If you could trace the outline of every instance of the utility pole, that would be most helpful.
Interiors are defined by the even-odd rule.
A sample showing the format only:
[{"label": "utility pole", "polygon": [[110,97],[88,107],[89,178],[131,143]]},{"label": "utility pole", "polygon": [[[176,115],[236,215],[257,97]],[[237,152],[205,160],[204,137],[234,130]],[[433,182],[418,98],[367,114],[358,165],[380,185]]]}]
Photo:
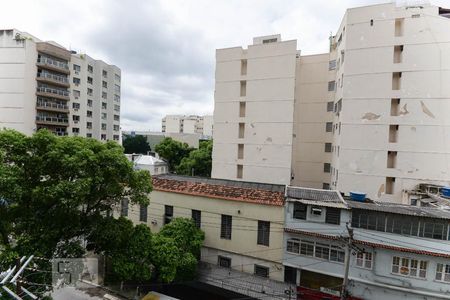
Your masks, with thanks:
[{"label": "utility pole", "polygon": [[350,258],[353,240],[353,228],[350,228],[347,222],[346,226],[348,233],[347,241],[345,250],[344,269],[344,275],[342,287],[341,292],[341,300],[346,300],[347,298],[347,292],[348,280],[349,272]]}]

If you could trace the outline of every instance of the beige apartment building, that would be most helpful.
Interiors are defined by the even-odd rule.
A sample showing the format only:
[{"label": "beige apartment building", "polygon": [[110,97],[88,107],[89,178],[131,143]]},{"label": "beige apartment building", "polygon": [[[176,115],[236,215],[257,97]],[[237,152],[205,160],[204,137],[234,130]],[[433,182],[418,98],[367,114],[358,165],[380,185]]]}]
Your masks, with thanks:
[{"label": "beige apartment building", "polygon": [[216,50],[216,75],[214,121],[214,136],[212,178],[218,178],[278,184],[286,184],[290,182],[291,176],[295,87],[297,47],[297,41],[282,41],[280,35],[254,38],[253,45],[249,45],[247,50],[239,47]]},{"label": "beige apartment building", "polygon": [[213,116],[209,116],[207,115],[203,116],[191,115],[188,116],[184,115],[166,115],[162,120],[162,133],[173,133],[196,134],[201,135],[205,137],[212,137],[213,129]]},{"label": "beige apartment building", "polygon": [[9,30],[0,30],[0,128],[12,128],[29,135],[44,127],[59,136],[72,135],[77,136],[90,137],[100,140],[121,140],[120,127],[120,89],[121,73],[119,68],[88,56],[71,51],[54,42],[45,42],[27,33],[14,29]]},{"label": "beige apartment building", "polygon": [[[392,3],[348,9],[335,36],[330,38],[330,52],[316,55],[297,55],[294,63],[275,60],[287,43],[293,43],[289,56],[294,58],[296,41],[282,42],[279,36],[262,37],[263,43],[250,46],[247,50],[233,48],[217,50],[216,59],[215,124],[212,177],[262,182],[289,184],[308,187],[337,189],[342,192],[361,191],[374,200],[409,203],[404,191],[414,188],[418,183],[450,184],[450,165],[449,120],[447,116],[450,110],[450,61],[450,29],[449,10],[427,4],[399,7]],[[258,103],[257,109],[244,104],[246,116],[257,115],[261,121],[271,124],[269,129],[256,126],[252,119],[239,119],[239,108],[244,98],[247,103],[259,98],[258,93],[273,99],[282,99],[290,93],[294,110],[288,111],[281,105],[266,107]],[[247,92],[246,96],[238,95],[243,86],[252,86],[251,77],[264,70],[264,85]],[[278,68],[293,76],[296,85],[283,86],[276,78],[280,76]],[[278,151],[264,138],[275,136],[285,141],[286,152]],[[249,58],[256,47],[268,60]],[[256,140],[257,153],[266,153],[261,158],[249,149]],[[235,137],[243,127],[244,138]],[[248,75],[241,75],[244,64]],[[281,115],[283,122],[275,119]],[[269,65],[272,59],[275,66]]]}]

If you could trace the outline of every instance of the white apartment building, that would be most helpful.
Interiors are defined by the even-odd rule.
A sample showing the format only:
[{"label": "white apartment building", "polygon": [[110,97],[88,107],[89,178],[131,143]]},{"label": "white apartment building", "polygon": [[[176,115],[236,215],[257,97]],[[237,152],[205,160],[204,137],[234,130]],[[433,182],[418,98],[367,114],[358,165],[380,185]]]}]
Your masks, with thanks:
[{"label": "white apartment building", "polygon": [[[427,4],[411,6],[397,6],[392,3],[348,9],[336,35],[330,38],[330,53],[304,56],[297,54],[296,41],[282,42],[278,35],[256,39],[265,43],[256,43],[245,50],[240,47],[217,50],[216,58],[215,125],[212,177],[219,178],[289,184],[308,187],[336,189],[347,194],[353,190],[365,192],[369,198],[384,201],[410,203],[404,190],[410,190],[420,183],[446,185],[450,184],[450,144],[446,138],[450,133],[447,115],[450,111],[450,89],[446,82],[450,82],[450,29],[449,10]],[[290,85],[279,79],[284,76],[291,79]],[[289,45],[289,52],[281,52]],[[294,109],[287,110],[288,103]],[[245,90],[245,97],[239,94]],[[239,116],[243,110],[245,117]]]},{"label": "white apartment building", "polygon": [[353,238],[349,253],[349,282],[347,290],[353,300],[404,299],[450,299],[450,234],[450,212],[446,210],[380,202],[359,202],[344,198],[336,191],[301,188],[288,186],[286,192],[284,250],[284,261],[285,281],[296,285],[298,294],[301,299],[325,299],[336,300],[340,299],[343,281],[348,232],[347,226],[353,227]]},{"label": "white apartment building", "polygon": [[178,133],[193,134],[197,134],[201,135],[205,137],[212,137],[213,127],[213,116],[209,116],[207,115],[203,116],[191,115],[188,116],[184,115],[166,115],[162,120],[162,133]]},{"label": "white apartment building", "polygon": [[9,30],[0,30],[0,128],[12,128],[29,135],[42,128],[46,128],[58,135],[77,135],[85,137],[90,137],[100,140],[121,140],[120,127],[120,69],[113,65],[109,65],[100,60],[95,60],[87,55],[68,50],[55,42],[45,42],[27,33],[14,29]]},{"label": "white apartment building", "polygon": [[253,45],[249,45],[247,50],[239,47],[216,50],[216,71],[214,125],[214,135],[212,177],[218,178],[280,184],[289,184],[291,176],[294,107],[297,46],[296,40],[288,41],[282,41],[279,35],[254,38]]}]

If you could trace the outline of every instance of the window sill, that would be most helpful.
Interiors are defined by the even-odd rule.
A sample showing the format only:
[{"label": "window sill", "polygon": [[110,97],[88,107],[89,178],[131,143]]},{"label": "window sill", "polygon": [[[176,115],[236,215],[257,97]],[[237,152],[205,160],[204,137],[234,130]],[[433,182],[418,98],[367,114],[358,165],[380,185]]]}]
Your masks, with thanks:
[{"label": "window sill", "polygon": [[411,279],[421,280],[423,281],[427,281],[427,280],[426,276],[425,278],[413,276],[398,274],[399,273],[394,273],[390,272],[391,275],[398,276]]}]

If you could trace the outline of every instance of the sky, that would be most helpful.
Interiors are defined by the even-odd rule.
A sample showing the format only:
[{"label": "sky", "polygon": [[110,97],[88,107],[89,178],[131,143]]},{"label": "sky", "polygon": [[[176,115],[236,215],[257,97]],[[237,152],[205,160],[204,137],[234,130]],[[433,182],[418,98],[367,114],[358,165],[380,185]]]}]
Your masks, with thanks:
[{"label": "sky", "polygon": [[[280,33],[283,40],[297,39],[297,47],[304,54],[327,53],[329,35],[336,32],[346,8],[388,2],[380,0],[182,0],[3,0],[0,12],[0,29],[16,28],[29,33],[43,40],[54,40],[65,47],[118,66],[122,70],[121,123],[123,130],[142,130],[161,131],[161,117],[170,114],[192,114],[201,115],[213,113],[214,101],[215,49],[250,45],[253,37]],[[450,7],[450,0],[431,0],[432,4]],[[408,4],[416,4],[418,0],[407,0]],[[399,5],[406,0],[398,0]]]}]

